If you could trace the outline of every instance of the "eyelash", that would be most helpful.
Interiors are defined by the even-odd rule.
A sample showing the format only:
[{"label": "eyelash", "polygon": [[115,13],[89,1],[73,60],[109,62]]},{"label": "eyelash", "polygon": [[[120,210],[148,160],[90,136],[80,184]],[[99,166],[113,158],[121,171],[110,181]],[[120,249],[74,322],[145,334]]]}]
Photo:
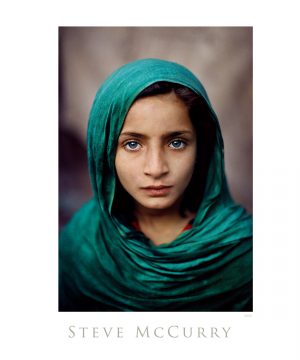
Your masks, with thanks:
[{"label": "eyelash", "polygon": [[[128,144],[133,143],[137,144],[141,146],[138,141],[134,140],[128,140],[130,141],[126,141],[123,145],[124,149],[128,151],[133,152],[139,151],[139,149],[131,149],[127,147]],[[187,142],[181,139],[173,139],[169,144],[169,146],[176,141],[177,141],[181,142],[182,146],[178,148],[171,147],[172,150],[182,150],[186,147],[187,143]]]}]

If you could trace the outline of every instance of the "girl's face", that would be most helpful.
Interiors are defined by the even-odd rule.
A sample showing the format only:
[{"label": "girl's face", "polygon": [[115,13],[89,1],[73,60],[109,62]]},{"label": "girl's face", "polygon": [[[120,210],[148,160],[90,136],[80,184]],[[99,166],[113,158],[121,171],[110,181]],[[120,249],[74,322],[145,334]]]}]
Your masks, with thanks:
[{"label": "girl's face", "polygon": [[134,200],[136,207],[154,210],[165,210],[179,206],[184,192],[190,182],[194,169],[196,158],[196,147],[197,147],[195,130],[189,117],[187,107],[173,92],[168,94],[145,97],[134,102],[127,115],[118,140],[115,163],[116,171],[121,184]]}]

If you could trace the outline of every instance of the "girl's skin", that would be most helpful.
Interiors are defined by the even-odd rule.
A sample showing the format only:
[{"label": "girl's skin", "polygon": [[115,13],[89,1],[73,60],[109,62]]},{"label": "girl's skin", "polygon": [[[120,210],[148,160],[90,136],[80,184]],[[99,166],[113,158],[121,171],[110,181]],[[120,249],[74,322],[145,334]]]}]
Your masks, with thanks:
[{"label": "girl's skin", "polygon": [[[196,158],[197,139],[194,127],[190,119],[186,105],[174,93],[152,96],[138,99],[131,107],[126,117],[118,142],[115,163],[117,175],[122,185],[135,201],[135,216],[139,223],[142,232],[156,245],[171,242],[179,235],[184,227],[196,214],[187,212],[184,218],[180,215],[179,210],[183,195],[191,179],[194,169]],[[144,189],[150,186],[166,186],[162,189]]]}]

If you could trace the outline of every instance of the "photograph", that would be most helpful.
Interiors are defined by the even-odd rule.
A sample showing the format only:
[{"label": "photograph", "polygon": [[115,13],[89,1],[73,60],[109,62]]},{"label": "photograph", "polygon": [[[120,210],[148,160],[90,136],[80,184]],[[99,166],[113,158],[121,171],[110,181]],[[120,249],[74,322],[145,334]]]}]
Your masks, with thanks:
[{"label": "photograph", "polygon": [[59,253],[58,312],[253,312],[252,138],[252,40],[252,27],[59,27],[59,232],[58,249]]}]

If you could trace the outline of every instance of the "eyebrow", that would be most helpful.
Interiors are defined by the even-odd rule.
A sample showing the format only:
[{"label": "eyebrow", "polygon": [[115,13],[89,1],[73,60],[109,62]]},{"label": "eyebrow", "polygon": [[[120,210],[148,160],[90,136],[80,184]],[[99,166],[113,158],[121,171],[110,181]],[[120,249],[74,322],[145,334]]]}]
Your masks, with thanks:
[{"label": "eyebrow", "polygon": [[[169,138],[178,136],[188,134],[192,135],[193,133],[192,131],[188,130],[179,130],[181,131],[176,131],[170,132],[163,134],[164,139],[165,138]],[[120,134],[120,137],[127,136],[131,136],[137,138],[143,139],[149,137],[145,135],[140,133],[132,132],[128,131],[130,132],[124,132]]]}]

